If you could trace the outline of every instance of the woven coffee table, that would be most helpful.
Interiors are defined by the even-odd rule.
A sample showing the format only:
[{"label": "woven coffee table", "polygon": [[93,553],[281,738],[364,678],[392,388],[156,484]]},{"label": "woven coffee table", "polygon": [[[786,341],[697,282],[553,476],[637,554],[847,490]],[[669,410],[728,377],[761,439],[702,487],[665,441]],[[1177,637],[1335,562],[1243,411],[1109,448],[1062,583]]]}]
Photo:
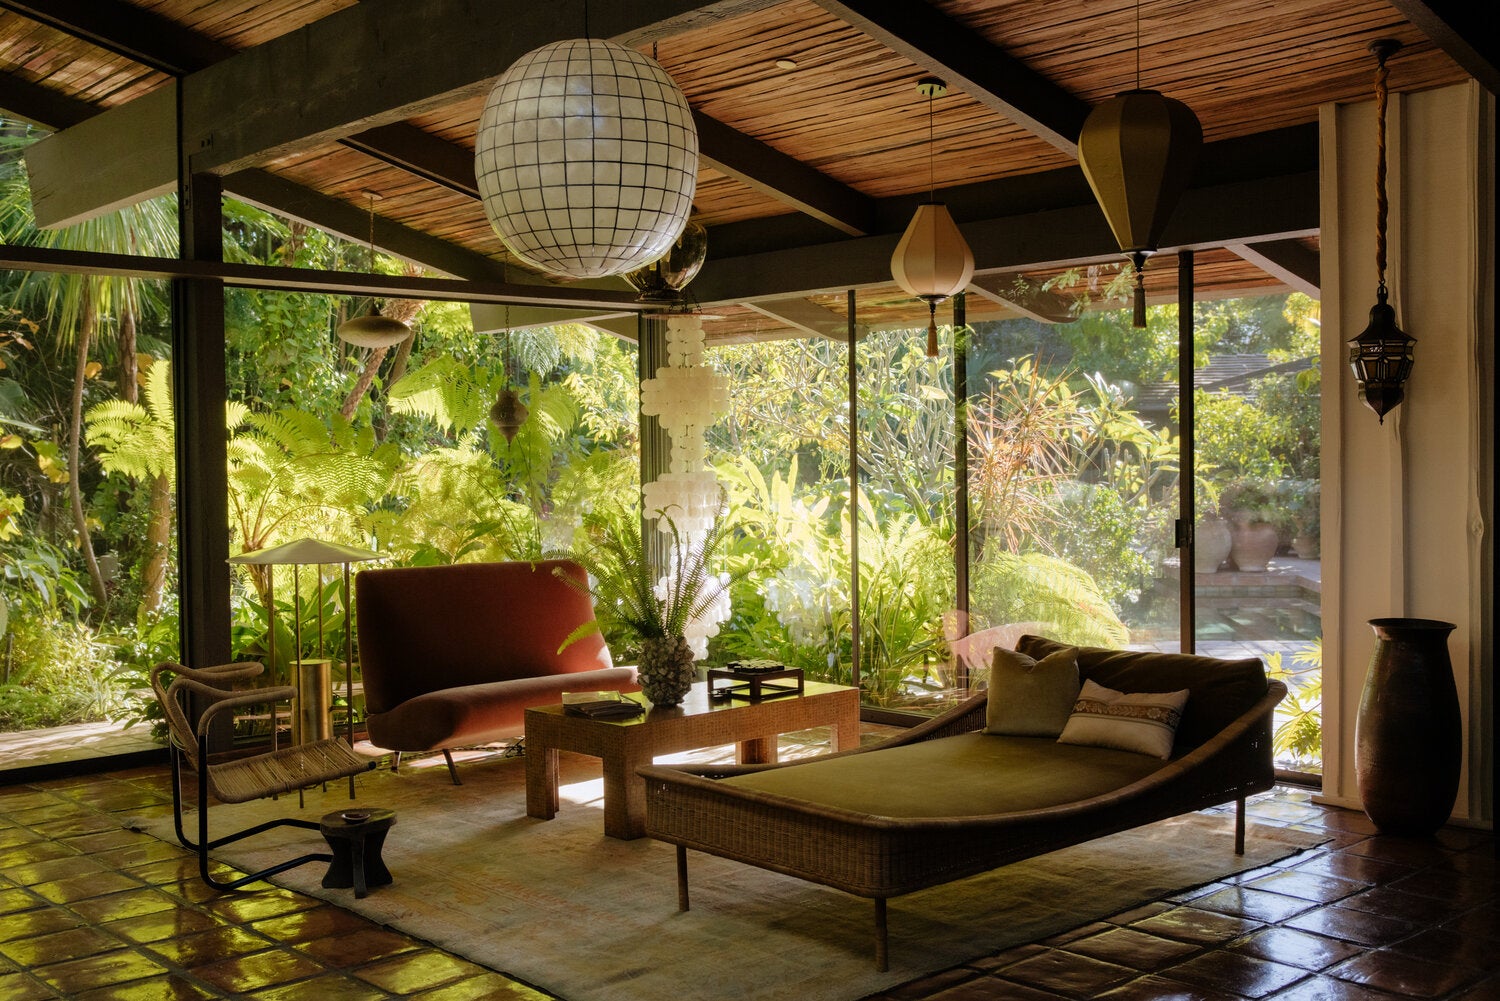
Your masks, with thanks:
[{"label": "woven coffee table", "polygon": [[[826,725],[831,727],[833,750],[855,748],[859,738],[859,690],[851,687],[807,681],[803,695],[755,700],[709,700],[705,683],[695,684],[680,707],[651,708],[641,717],[619,722],[566,714],[561,705],[529,708],[525,713],[527,815],[550,820],[559,809],[559,750],[599,756],[603,762],[605,835],[622,839],[640,838],[645,832],[645,786],[634,771],[661,755],[735,742],[740,763],[775,762],[778,734]],[[630,697],[645,701],[638,692]]]}]

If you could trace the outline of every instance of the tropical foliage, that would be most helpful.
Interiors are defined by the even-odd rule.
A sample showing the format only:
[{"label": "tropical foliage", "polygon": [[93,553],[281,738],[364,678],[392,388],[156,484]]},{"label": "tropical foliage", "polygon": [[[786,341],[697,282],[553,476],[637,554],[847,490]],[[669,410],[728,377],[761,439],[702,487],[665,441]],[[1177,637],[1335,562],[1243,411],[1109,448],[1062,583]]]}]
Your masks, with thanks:
[{"label": "tropical foliage", "polygon": [[[709,361],[731,377],[733,410],[708,432],[709,453],[734,514],[715,525],[710,554],[684,550],[683,594],[657,600],[634,507],[638,502],[637,359],[633,348],[586,326],[558,326],[478,333],[462,305],[385,301],[381,311],[407,319],[415,333],[396,347],[372,352],[343,345],[332,331],[369,302],[329,295],[237,289],[226,292],[228,504],[233,551],[254,550],[308,536],[376,549],[404,566],[575,553],[588,567],[607,638],[627,660],[631,633],[650,634],[693,610],[726,572],[734,612],[710,646],[711,660],[774,657],[824,679],[860,682],[870,703],[933,709],[957,693],[950,642],[969,631],[1021,622],[1071,642],[1124,646],[1172,638],[1153,603],[1170,584],[1179,442],[1170,412],[1146,413],[1141,395],[1175,379],[1176,308],[1155,308],[1147,332],[1100,306],[1128,276],[1106,267],[1063,274],[1044,291],[1073,298],[1077,320],[1050,326],[1023,319],[944,333],[944,356],[927,359],[919,333],[876,330],[855,348],[856,408],[848,409],[848,348],[820,337],[714,347]],[[10,273],[0,280],[0,627],[15,643],[0,689],[0,726],[30,726],[82,718],[150,719],[150,705],[133,697],[150,662],[176,655],[174,491],[176,433],[164,285]],[[1300,499],[1316,490],[1317,368],[1315,364],[1268,377],[1243,391],[1199,395],[1198,468],[1209,497],[1239,478],[1274,485],[1295,475]],[[236,656],[267,656],[274,621],[279,676],[315,642],[342,643],[341,588],[312,569],[236,569],[231,614]],[[0,148],[0,238],[90,249],[173,254],[176,236],[171,199],[142,203],[74,232],[42,233],[31,227],[23,164],[13,147]],[[1287,297],[1200,305],[1195,355],[1258,352],[1289,363],[1316,355],[1316,303]],[[224,238],[228,259],[293,267],[406,269],[410,266],[289,221],[228,200]],[[508,441],[488,416],[497,392],[518,390],[530,417]],[[957,335],[968,355],[968,399],[956,405],[951,349]],[[967,522],[956,505],[958,442],[967,456]],[[968,558],[969,594],[958,594],[956,557]],[[304,649],[296,650],[290,623],[302,623]]]}]

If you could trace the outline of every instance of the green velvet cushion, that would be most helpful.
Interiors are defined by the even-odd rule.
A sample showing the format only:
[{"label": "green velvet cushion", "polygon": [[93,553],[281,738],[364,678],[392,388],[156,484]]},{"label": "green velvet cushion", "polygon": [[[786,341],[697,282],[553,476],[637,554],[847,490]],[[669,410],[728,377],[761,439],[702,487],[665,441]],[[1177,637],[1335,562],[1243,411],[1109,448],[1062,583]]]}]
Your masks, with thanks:
[{"label": "green velvet cushion", "polygon": [[[1191,694],[1176,736],[1174,754],[1181,755],[1216,735],[1266,694],[1267,682],[1264,665],[1258,658],[1231,660],[1192,655],[1076,646],[1080,677],[1123,692],[1171,692],[1186,688]],[[1037,635],[1025,635],[1017,644],[1017,649],[1035,658],[1044,657],[1066,645]]]},{"label": "green velvet cushion", "polygon": [[1067,722],[1081,688],[1075,651],[1071,647],[1055,651],[1040,660],[1004,647],[995,647],[989,676],[986,725],[983,733],[994,735],[1057,737]]},{"label": "green velvet cushion", "polygon": [[1050,738],[993,736],[975,732],[865,753],[806,761],[721,780],[727,783],[866,814],[895,818],[967,817],[1000,814],[1066,804],[1124,787],[1161,767],[1162,762],[1143,755],[1107,749],[1063,745]]}]

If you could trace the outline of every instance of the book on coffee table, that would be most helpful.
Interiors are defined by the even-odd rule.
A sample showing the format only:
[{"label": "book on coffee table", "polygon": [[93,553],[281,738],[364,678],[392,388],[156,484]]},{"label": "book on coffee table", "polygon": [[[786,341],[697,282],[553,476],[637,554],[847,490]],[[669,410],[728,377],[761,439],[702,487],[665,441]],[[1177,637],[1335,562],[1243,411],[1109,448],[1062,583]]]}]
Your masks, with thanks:
[{"label": "book on coffee table", "polygon": [[631,718],[643,714],[644,708],[639,702],[626,698],[616,691],[586,692],[563,693],[562,700],[565,712],[596,719],[618,719]]}]

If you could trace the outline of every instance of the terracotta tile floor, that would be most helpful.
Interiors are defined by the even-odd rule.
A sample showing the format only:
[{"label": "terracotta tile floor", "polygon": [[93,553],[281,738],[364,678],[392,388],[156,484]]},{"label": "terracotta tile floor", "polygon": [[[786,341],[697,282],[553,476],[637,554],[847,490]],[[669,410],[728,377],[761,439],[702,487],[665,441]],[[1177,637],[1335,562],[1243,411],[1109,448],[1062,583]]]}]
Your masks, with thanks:
[{"label": "terracotta tile floor", "polygon": [[[1500,911],[1493,835],[1449,827],[1432,840],[1402,840],[1375,835],[1362,814],[1313,805],[1308,791],[1285,787],[1251,801],[1254,820],[1329,833],[1329,844],[1220,883],[1187,890],[1041,942],[1013,948],[884,992],[882,1001],[970,1001],[974,999],[1280,999],[1346,1001],[1400,998],[1500,999]],[[409,998],[519,1000],[552,996],[326,903],[265,884],[222,896],[203,888],[189,853],[121,827],[125,819],[170,803],[166,768],[149,768],[0,788],[0,999],[162,999],[244,997],[280,1001]]]}]

